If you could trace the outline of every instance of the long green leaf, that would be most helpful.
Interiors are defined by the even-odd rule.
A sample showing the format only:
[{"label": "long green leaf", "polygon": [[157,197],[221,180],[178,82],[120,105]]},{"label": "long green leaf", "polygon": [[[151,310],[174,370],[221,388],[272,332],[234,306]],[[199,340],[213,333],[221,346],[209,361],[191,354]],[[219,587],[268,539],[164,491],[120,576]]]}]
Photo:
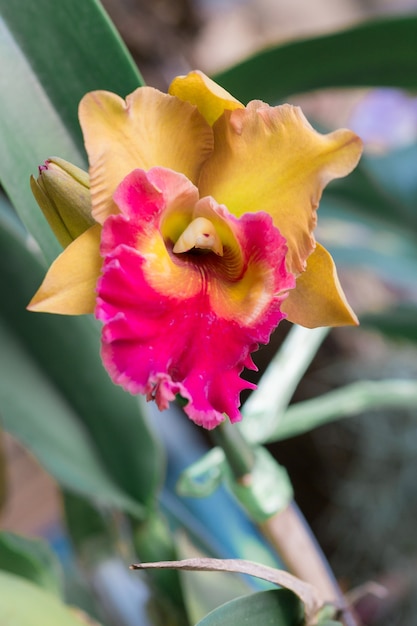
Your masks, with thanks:
[{"label": "long green leaf", "polygon": [[[366,314],[361,317],[361,325],[366,328],[371,328],[380,332],[393,339],[397,339],[409,341],[417,343],[417,306],[413,303],[401,304],[383,311],[378,314],[374,314],[370,313]],[[417,262],[416,264],[416,274],[417,272]]]},{"label": "long green leaf", "polygon": [[214,610],[199,622],[196,626],[237,626],[257,624],[272,624],[276,626],[301,626],[303,619],[302,605],[293,593],[283,589],[260,592],[239,598],[231,601]]},{"label": "long green leaf", "polygon": [[244,419],[240,427],[247,440],[253,443],[265,440],[268,432],[274,429],[274,425],[280,414],[286,409],[300,381],[325,338],[328,332],[327,328],[308,329],[295,325],[290,331],[277,353],[271,361],[266,371],[262,377],[257,388],[246,402],[243,409]]},{"label": "long green leaf", "polygon": [[22,54],[28,61],[34,79],[41,85],[54,109],[58,112],[65,126],[77,139],[78,147],[82,149],[83,144],[77,118],[78,103],[86,92],[96,89],[106,89],[124,96],[143,84],[143,80],[124,43],[98,0],[62,0],[58,3],[54,3],[49,0],[19,0],[19,10],[11,3],[6,0],[0,0],[0,13]]},{"label": "long green leaf", "polygon": [[20,577],[0,571],[0,624],[6,626],[84,626],[89,623],[93,626],[97,622],[87,622],[86,616],[82,616],[74,610],[66,606],[55,596],[42,589],[36,585]]},{"label": "long green leaf", "polygon": [[398,221],[398,216],[417,236],[417,178],[416,174],[417,152],[417,143],[413,143],[404,147],[390,150],[383,154],[361,160],[369,175],[375,182],[375,186],[379,187],[382,193],[390,197],[391,201],[395,203],[396,210],[391,215],[392,222]]},{"label": "long green leaf", "polygon": [[370,172],[374,167],[375,159],[364,156],[359,165],[348,177],[333,182],[325,192],[324,201],[330,202],[335,201],[348,206],[355,213],[357,217],[366,216],[378,221],[381,225],[407,229],[408,227],[409,216],[407,208],[400,199],[381,187],[381,185]]},{"label": "long green leaf", "polygon": [[[49,0],[41,0],[35,4],[29,0],[21,0],[18,11],[5,0],[0,0],[0,86],[2,94],[0,105],[0,178],[20,215],[39,243],[47,260],[54,258],[59,250],[48,226],[31,195],[28,180],[36,165],[52,154],[56,154],[82,165],[84,159],[77,117],[78,101],[85,92],[98,88],[112,90],[124,95],[143,82],[100,4],[95,0],[64,0],[52,6]],[[100,343],[98,326],[89,318],[72,319],[28,314],[24,308],[43,278],[42,264],[25,245],[22,236],[10,230],[10,224],[3,224],[1,273],[4,317],[26,345],[28,350],[78,414],[92,437],[109,472],[130,496],[142,502],[153,498],[161,477],[161,455],[134,400],[112,385],[102,367],[99,356]]]},{"label": "long green leaf", "polygon": [[84,163],[82,153],[66,130],[62,121],[32,71],[30,66],[8,30],[4,21],[0,19],[0,90],[3,95],[0,101],[0,181],[22,219],[41,247],[47,261],[51,262],[59,253],[61,249],[33,197],[30,191],[29,182],[30,175],[36,173],[36,168],[49,156],[57,152],[68,160],[80,164]]},{"label": "long green leaf", "polygon": [[7,465],[6,454],[4,446],[4,435],[0,427],[0,514],[7,501],[8,476],[7,471]]},{"label": "long green leaf", "polygon": [[321,214],[326,203],[335,205],[335,214],[339,213],[338,205],[347,207],[362,222],[363,218],[370,219],[391,232],[396,232],[405,238],[417,237],[417,212],[416,208],[417,188],[416,166],[417,158],[417,144],[413,144],[404,148],[390,151],[383,155],[374,156],[364,155],[361,160],[359,167],[346,178],[334,181],[326,191],[321,206]]},{"label": "long green leaf", "polygon": [[0,139],[0,180],[24,222],[40,244],[47,261],[51,261],[59,253],[59,247],[32,197],[29,187],[29,177],[46,158],[56,154],[81,166],[85,165],[84,151],[77,117],[78,103],[85,92],[97,89],[105,89],[125,95],[143,83],[140,75],[121,40],[98,1],[94,0],[61,0],[57,4],[47,0],[19,0],[19,7],[7,0],[0,0]]},{"label": "long green leaf", "polygon": [[344,31],[320,37],[292,42],[262,51],[239,64],[216,75],[214,79],[243,102],[253,99],[259,98],[272,103],[286,98],[292,94],[328,87],[388,86],[415,89],[417,85],[417,16],[412,16],[380,20],[359,25]]},{"label": "long green leaf", "polygon": [[60,597],[61,595],[61,578],[62,574],[58,560],[46,542],[38,539],[31,539],[12,533],[4,531],[0,533],[0,570],[7,571],[11,573],[27,579]]},{"label": "long green leaf", "polygon": [[377,218],[371,217],[366,213],[360,214],[350,202],[328,197],[322,199],[320,208],[319,227],[317,231],[317,239],[329,249],[338,266],[348,266],[374,272],[378,276],[395,287],[414,293],[417,268],[417,239],[414,231],[398,218],[396,224],[393,216],[392,224]]},{"label": "long green leaf", "polygon": [[397,380],[368,381],[359,381],[316,398],[291,405],[287,410],[268,437],[267,441],[270,442],[284,439],[304,433],[332,421],[346,417],[356,416],[365,411],[378,409],[399,408],[408,408],[415,409],[417,405],[417,382],[412,380]]},{"label": "long green leaf", "polygon": [[[98,324],[89,317],[68,317],[29,313],[24,309],[43,277],[42,265],[33,250],[33,246],[5,211],[0,211],[0,287],[2,298],[0,316],[25,346],[26,351],[39,367],[51,388],[62,397],[91,437],[101,461],[109,474],[125,493],[138,502],[152,502],[162,476],[163,462],[161,451],[141,414],[136,400],[111,383],[100,361],[100,336]],[[2,348],[2,356],[7,366],[7,355]],[[28,395],[27,402],[32,401]]]},{"label": "long green leaf", "polygon": [[38,459],[49,473],[62,485],[92,499],[96,499],[104,504],[126,510],[137,516],[142,517],[142,510],[139,504],[129,498],[115,485],[98,458],[94,445],[71,409],[23,348],[8,327],[0,319],[0,419],[4,428],[28,448]]},{"label": "long green leaf", "polygon": [[72,491],[63,490],[62,495],[63,510],[66,528],[72,544],[80,558],[87,560],[90,554],[92,544],[94,547],[94,555],[114,555],[116,535],[112,526],[113,515],[108,518],[104,513],[103,510],[96,507],[91,499],[80,498],[77,494]]}]

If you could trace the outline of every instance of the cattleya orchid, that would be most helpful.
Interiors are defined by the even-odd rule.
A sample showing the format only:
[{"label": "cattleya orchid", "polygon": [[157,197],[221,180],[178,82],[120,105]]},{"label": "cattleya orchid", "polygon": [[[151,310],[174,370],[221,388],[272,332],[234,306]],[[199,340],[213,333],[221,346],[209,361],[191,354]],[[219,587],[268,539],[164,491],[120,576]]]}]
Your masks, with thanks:
[{"label": "cattleya orchid", "polygon": [[315,240],[316,212],[323,188],[330,180],[350,173],[361,154],[361,142],[350,130],[339,130],[323,136],[314,130],[297,107],[286,105],[273,107],[256,100],[245,106],[199,71],[173,80],[168,95],[149,87],[140,87],[124,100],[111,92],[98,91],[87,94],[80,103],[79,116],[90,166],[91,222],[86,219],[84,229],[52,264],[43,283],[29,306],[30,310],[66,314],[94,313],[102,323],[102,360],[113,381],[132,393],[143,393],[163,410],[179,394],[185,401],[184,411],[196,423],[212,429],[227,417],[233,422],[240,420],[239,395],[242,389],[254,387],[239,377],[244,367],[255,368],[250,354],[265,342],[282,318],[309,327],[358,323],[340,287],[332,257]]}]

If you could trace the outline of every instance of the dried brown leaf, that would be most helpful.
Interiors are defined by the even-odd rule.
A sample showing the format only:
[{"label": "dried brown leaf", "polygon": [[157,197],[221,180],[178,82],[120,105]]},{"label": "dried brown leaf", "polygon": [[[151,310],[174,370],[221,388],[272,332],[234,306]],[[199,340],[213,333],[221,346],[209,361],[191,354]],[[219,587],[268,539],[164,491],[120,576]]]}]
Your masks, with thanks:
[{"label": "dried brown leaf", "polygon": [[304,606],[306,626],[313,626],[316,622],[316,618],[319,611],[323,606],[323,602],[320,597],[318,591],[310,584],[302,581],[288,572],[259,564],[248,560],[234,559],[194,558],[178,561],[164,561],[148,563],[131,564],[131,569],[180,569],[192,571],[217,571],[230,572],[250,575],[267,581],[290,590],[300,599]]}]

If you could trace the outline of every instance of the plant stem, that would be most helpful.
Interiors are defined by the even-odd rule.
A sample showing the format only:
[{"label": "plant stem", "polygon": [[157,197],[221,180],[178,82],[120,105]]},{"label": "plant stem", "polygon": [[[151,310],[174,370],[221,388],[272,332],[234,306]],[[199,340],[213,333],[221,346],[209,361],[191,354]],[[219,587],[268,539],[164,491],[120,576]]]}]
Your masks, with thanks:
[{"label": "plant stem", "polygon": [[[342,610],[345,626],[357,626],[357,622],[352,612],[347,608],[342,593],[326,560],[311,531],[295,503],[291,502],[285,509],[278,512],[258,523],[259,528],[290,572],[302,580],[315,586],[324,602],[334,605]],[[223,422],[212,434],[217,445],[221,446],[234,476],[234,480],[241,484],[251,485],[255,459],[254,449],[247,441],[240,431],[227,422]],[[244,497],[238,499],[245,506],[250,517],[254,518],[254,513],[248,505],[252,499]]]},{"label": "plant stem", "polygon": [[318,590],[325,603],[332,604],[341,609],[345,626],[357,626],[357,621],[351,610],[347,607],[342,593],[334,576],[316,540],[294,501],[283,511],[277,513],[264,522],[260,523],[258,527],[276,551],[290,572],[305,582],[313,584]]},{"label": "plant stem", "polygon": [[255,459],[253,450],[239,430],[226,420],[218,426],[212,433],[213,441],[222,448],[224,452],[229,465],[234,475],[237,481],[244,476],[250,474],[254,466]]}]

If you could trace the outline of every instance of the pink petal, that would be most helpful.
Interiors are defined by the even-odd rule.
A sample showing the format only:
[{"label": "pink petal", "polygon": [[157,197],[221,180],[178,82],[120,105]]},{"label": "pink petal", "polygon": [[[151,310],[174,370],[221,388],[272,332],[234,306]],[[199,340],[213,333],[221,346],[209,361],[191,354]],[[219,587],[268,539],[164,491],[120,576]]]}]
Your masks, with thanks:
[{"label": "pink petal", "polygon": [[[239,377],[244,367],[254,368],[250,354],[262,343],[267,343],[272,331],[285,315],[279,310],[287,290],[294,286],[294,277],[285,270],[286,243],[266,213],[250,214],[235,218],[211,199],[198,201],[197,189],[183,176],[162,168],[156,168],[147,173],[137,169],[126,177],[114,197],[122,213],[108,217],[103,226],[101,251],[104,258],[103,275],[99,281],[96,315],[104,324],[102,338],[102,356],[104,364],[113,380],[132,393],[145,393],[148,399],[155,399],[160,409],[165,409],[178,393],[187,401],[184,411],[195,422],[207,428],[216,427],[227,415],[232,422],[241,420],[239,395],[242,390],[254,386]],[[175,255],[161,235],[161,224],[173,206],[191,220],[196,213],[213,214],[215,219],[226,221],[240,251],[241,263],[231,278],[221,263],[227,263],[227,244],[223,259],[211,253],[203,256]]]}]

